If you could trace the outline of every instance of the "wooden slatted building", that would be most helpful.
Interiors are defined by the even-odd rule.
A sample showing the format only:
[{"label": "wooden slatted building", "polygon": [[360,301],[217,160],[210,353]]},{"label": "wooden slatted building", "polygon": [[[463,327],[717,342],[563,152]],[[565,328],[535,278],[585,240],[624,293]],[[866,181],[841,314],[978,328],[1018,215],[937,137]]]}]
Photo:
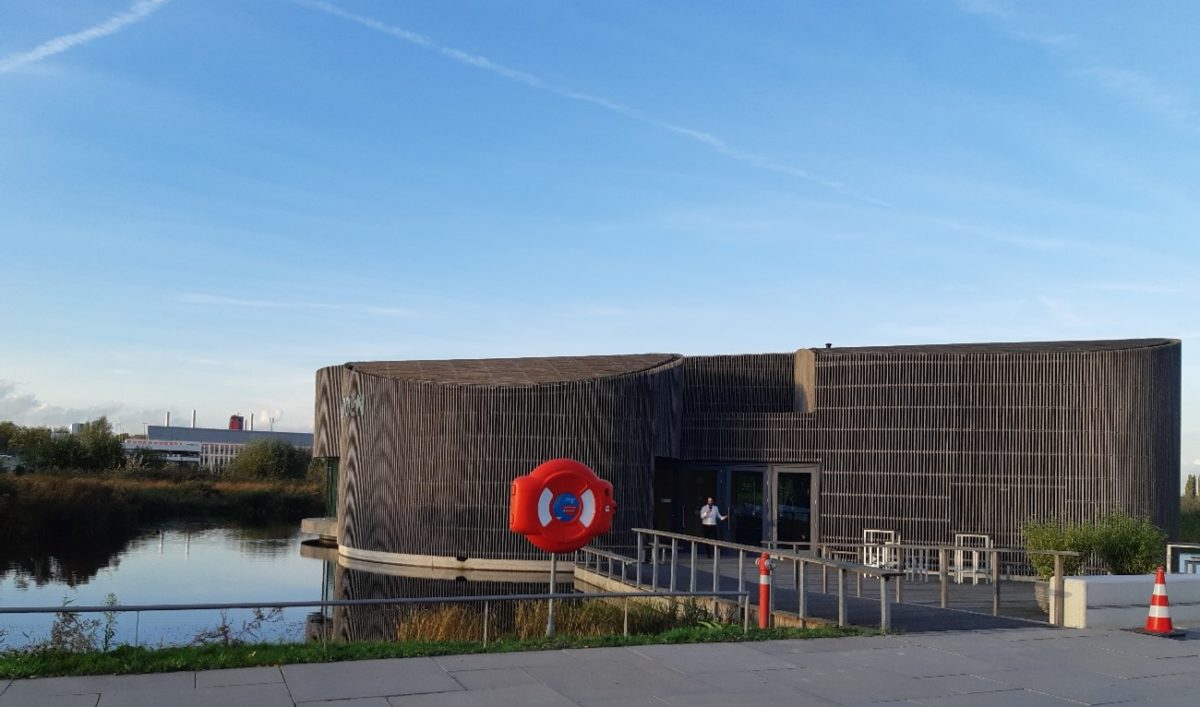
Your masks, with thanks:
[{"label": "wooden slatted building", "polygon": [[1176,339],[802,349],[793,353],[685,357],[673,354],[353,363],[318,370],[314,456],[338,459],[338,541],[341,554],[359,559],[483,569],[513,568],[545,559],[522,538],[506,532],[509,484],[545,459],[564,456],[581,460],[614,484],[620,508],[606,544],[631,546],[633,526],[693,530],[697,506],[713,495],[731,516],[727,537],[742,540],[855,542],[867,528],[891,531],[906,542],[949,543],[957,533],[987,534],[998,545],[1018,544],[1021,523],[1035,516],[1082,520],[1109,509],[1125,509],[1173,530],[1178,521],[1180,441],[1180,343]]}]

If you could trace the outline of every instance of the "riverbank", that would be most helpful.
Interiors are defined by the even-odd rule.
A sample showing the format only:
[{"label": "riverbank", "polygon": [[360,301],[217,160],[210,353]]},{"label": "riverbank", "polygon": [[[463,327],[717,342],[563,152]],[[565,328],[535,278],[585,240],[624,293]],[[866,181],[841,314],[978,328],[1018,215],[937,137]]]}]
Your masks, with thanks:
[{"label": "riverbank", "polygon": [[132,674],[256,667],[306,663],[323,663],[387,658],[429,657],[472,654],[491,654],[560,649],[803,639],[874,635],[875,631],[853,628],[824,627],[807,629],[781,628],[743,632],[740,626],[723,625],[679,628],[655,634],[499,640],[486,645],[477,641],[424,641],[329,643],[300,643],[229,645],[205,645],[154,649],[144,647],[120,646],[106,652],[35,651],[0,654],[0,679],[84,675]]},{"label": "riverbank", "polygon": [[324,514],[324,502],[320,485],[304,482],[276,482],[142,479],[117,475],[69,476],[32,474],[0,478],[0,531],[9,547],[36,548],[63,542],[92,542],[122,536],[145,524],[179,519],[215,519],[254,523],[297,522],[303,517]]}]

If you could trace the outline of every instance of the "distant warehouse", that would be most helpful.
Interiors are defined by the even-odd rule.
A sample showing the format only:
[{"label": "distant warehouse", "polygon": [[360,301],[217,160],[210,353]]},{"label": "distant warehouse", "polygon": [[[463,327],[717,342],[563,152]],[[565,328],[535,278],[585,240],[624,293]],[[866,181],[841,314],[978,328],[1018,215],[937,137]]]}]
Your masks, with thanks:
[{"label": "distant warehouse", "polygon": [[147,439],[129,439],[124,442],[126,455],[135,450],[142,450],[161,454],[164,461],[186,464],[194,464],[201,468],[218,469],[229,463],[247,443],[258,440],[281,440],[299,448],[311,451],[313,437],[311,433],[284,432],[163,426],[147,426]]}]

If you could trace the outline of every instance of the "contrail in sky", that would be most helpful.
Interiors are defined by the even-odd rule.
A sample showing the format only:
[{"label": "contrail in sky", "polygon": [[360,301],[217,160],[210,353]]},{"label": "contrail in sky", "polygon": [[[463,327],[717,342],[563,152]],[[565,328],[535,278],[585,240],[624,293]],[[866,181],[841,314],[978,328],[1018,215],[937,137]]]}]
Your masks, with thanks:
[{"label": "contrail in sky", "polygon": [[144,19],[169,0],[138,0],[127,10],[101,23],[77,32],[50,39],[30,51],[14,54],[0,59],[0,73],[8,72],[106,36],[113,34],[128,26]]},{"label": "contrail in sky", "polygon": [[335,5],[319,0],[291,0],[296,4],[356,23],[368,28],[391,36],[469,66],[495,74],[512,81],[568,99],[585,103],[625,117],[681,136],[702,144],[724,156],[762,170],[780,173],[814,183],[849,197],[879,206],[890,206],[885,202],[860,193],[840,182],[817,175],[798,167],[778,162],[770,158],[741,150],[716,135],[663,120],[631,107],[604,97],[561,87],[547,82],[536,75],[497,63],[483,56],[469,53],[456,48],[440,44],[429,37],[385,23],[379,20],[347,11]]}]

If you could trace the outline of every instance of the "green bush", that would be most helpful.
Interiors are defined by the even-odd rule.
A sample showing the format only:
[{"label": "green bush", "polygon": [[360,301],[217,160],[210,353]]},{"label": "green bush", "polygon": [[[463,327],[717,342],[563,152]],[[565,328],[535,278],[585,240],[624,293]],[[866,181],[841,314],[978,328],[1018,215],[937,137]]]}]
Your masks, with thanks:
[{"label": "green bush", "polygon": [[311,461],[311,455],[306,451],[281,440],[269,439],[267,440],[254,440],[243,447],[225,469],[228,478],[244,480],[304,480]]},{"label": "green bush", "polygon": [[1034,520],[1026,523],[1022,530],[1025,541],[1025,548],[1029,554],[1029,560],[1040,579],[1048,580],[1054,575],[1054,559],[1053,555],[1033,554],[1037,550],[1073,551],[1081,553],[1077,556],[1064,556],[1062,564],[1064,575],[1077,575],[1084,559],[1090,551],[1092,538],[1088,527],[1072,524],[1067,524],[1054,520]]},{"label": "green bush", "polygon": [[1118,575],[1139,574],[1150,572],[1163,562],[1166,538],[1167,534],[1144,518],[1136,518],[1123,512],[1113,512],[1101,518],[1094,529],[1093,550],[1100,561],[1106,566],[1110,573]]},{"label": "green bush", "polygon": [[[1166,533],[1145,519],[1132,516],[1123,511],[1113,511],[1101,517],[1094,523],[1066,523],[1058,521],[1029,521],[1023,528],[1026,550],[1071,550],[1081,554],[1077,557],[1064,557],[1063,571],[1066,576],[1078,574],[1084,562],[1092,556],[1112,574],[1139,574],[1152,571],[1163,561]],[[1053,575],[1053,557],[1048,555],[1030,555],[1029,559],[1039,577],[1045,581]]]}]

